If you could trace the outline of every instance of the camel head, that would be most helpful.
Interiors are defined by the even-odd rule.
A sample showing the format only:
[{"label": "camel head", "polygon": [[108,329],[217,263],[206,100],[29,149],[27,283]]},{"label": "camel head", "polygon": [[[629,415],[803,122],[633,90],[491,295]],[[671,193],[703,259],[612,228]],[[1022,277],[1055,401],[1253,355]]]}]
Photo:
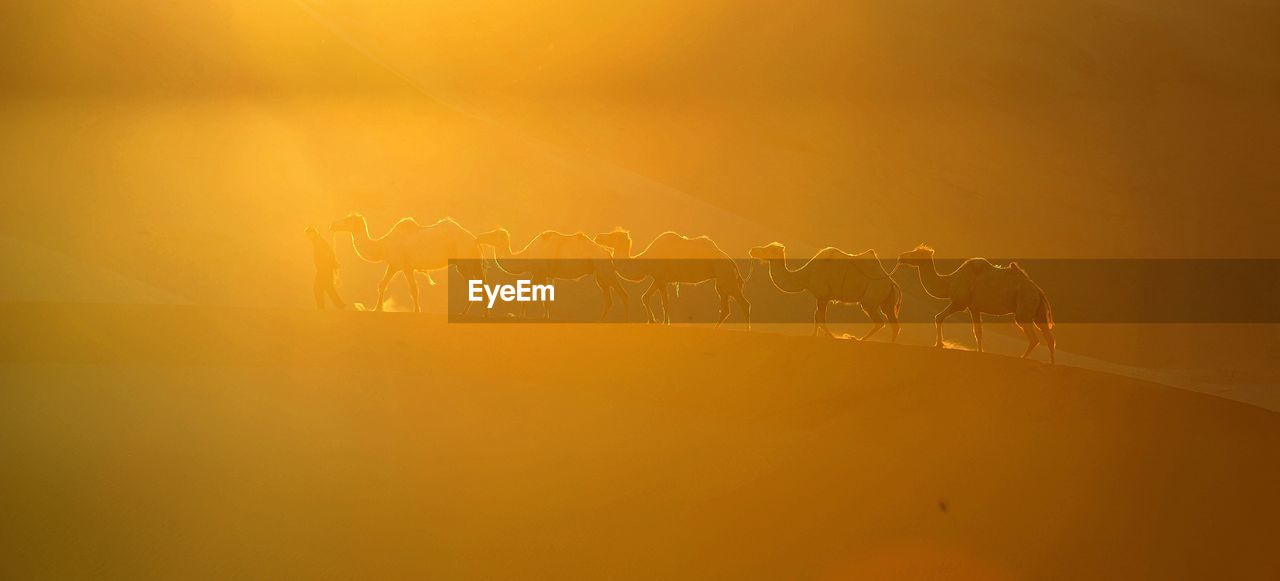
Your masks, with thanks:
[{"label": "camel head", "polygon": [[621,249],[625,249],[629,250],[632,244],[632,240],[628,231],[621,229],[616,229],[610,232],[597,234],[593,239],[596,243],[609,249],[616,254]]},{"label": "camel head", "polygon": [[331,223],[329,228],[331,232],[343,232],[352,233],[363,232],[367,230],[366,222],[363,215],[356,213],[350,213],[343,218]]},{"label": "camel head", "polygon": [[749,255],[753,258],[762,261],[785,259],[785,246],[777,242],[773,242],[767,245],[750,248]]},{"label": "camel head", "polygon": [[482,233],[476,236],[477,243],[505,249],[510,247],[510,234],[506,229],[501,227],[490,231]]},{"label": "camel head", "polygon": [[921,244],[910,251],[901,254],[898,258],[898,263],[917,267],[924,263],[932,261],[934,256],[934,250],[925,244]]}]

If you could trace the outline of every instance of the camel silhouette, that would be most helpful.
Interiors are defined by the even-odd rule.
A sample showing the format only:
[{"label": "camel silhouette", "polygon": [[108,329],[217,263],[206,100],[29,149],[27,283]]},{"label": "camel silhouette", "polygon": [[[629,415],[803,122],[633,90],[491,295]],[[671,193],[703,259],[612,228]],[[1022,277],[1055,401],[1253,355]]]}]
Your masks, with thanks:
[{"label": "camel silhouette", "polygon": [[597,234],[594,241],[612,250],[616,269],[621,277],[632,282],[639,282],[651,277],[652,283],[642,296],[641,300],[650,323],[657,322],[649,303],[655,293],[659,296],[663,311],[663,323],[670,324],[667,287],[669,283],[697,284],[714,279],[720,299],[720,308],[717,328],[731,315],[730,299],[737,301],[744,311],[748,330],[750,326],[750,304],[742,294],[743,278],[735,262],[707,236],[691,238],[669,231],[660,235],[636,256],[631,255],[633,244],[629,231],[619,229],[612,232]]},{"label": "camel silhouette", "polygon": [[[602,293],[604,304],[600,320],[606,318],[613,304],[611,290],[617,292],[621,298],[625,318],[629,309],[629,298],[619,279],[609,250],[593,241],[583,233],[565,234],[553,231],[545,231],[537,235],[521,250],[512,252],[510,234],[504,227],[477,235],[478,244],[493,246],[495,254],[495,263],[502,271],[512,275],[527,275],[533,284],[546,284],[552,279],[577,280],[592,274]],[[550,305],[543,302],[543,318],[550,319]],[[527,316],[528,303],[524,303],[522,315]]]},{"label": "camel silhouette", "polygon": [[[480,248],[474,235],[448,217],[424,227],[411,218],[404,218],[395,223],[387,233],[378,238],[370,237],[366,217],[356,212],[330,224],[330,231],[350,233],[355,254],[363,260],[373,263],[386,263],[386,270],[377,287],[378,297],[373,311],[382,311],[388,285],[396,273],[403,273],[411,294],[415,312],[421,312],[418,283],[414,271],[424,271],[430,285],[436,285],[429,272],[449,268],[449,259],[465,259],[458,267],[460,274],[469,279],[484,279]],[[467,301],[461,314],[466,315],[473,304]]]},{"label": "camel silhouette", "polygon": [[1039,343],[1032,326],[1038,327],[1043,335],[1050,354],[1050,364],[1055,363],[1056,342],[1051,330],[1054,326],[1051,306],[1042,289],[1032,281],[1023,269],[1014,261],[1007,267],[1000,267],[982,258],[968,258],[951,274],[940,274],[936,269],[933,249],[923,244],[899,256],[899,264],[917,268],[922,286],[931,297],[952,301],[935,318],[937,336],[936,347],[943,346],[942,322],[951,314],[966,309],[970,312],[978,351],[982,351],[982,314],[1004,315],[1013,314],[1017,325],[1025,334],[1030,343],[1022,357],[1027,358]]},{"label": "camel silhouette", "polygon": [[[900,289],[889,273],[885,272],[874,252],[869,250],[853,256],[835,248],[824,248],[798,270],[792,271],[787,267],[785,245],[775,242],[765,246],[755,247],[750,250],[750,256],[767,263],[771,280],[778,289],[790,293],[809,291],[816,300],[814,336],[821,332],[829,337],[833,336],[826,326],[826,309],[832,301],[859,305],[874,324],[871,330],[859,340],[867,340],[884,327],[886,318],[892,327],[891,342],[896,342],[900,329],[898,318],[902,296]],[[875,261],[872,267],[868,261]]]}]

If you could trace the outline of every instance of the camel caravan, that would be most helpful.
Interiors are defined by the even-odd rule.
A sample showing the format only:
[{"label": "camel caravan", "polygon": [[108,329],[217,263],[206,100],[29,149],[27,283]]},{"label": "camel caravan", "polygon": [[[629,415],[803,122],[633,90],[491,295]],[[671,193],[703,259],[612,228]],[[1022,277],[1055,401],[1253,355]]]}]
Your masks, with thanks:
[{"label": "camel caravan", "polygon": [[713,280],[720,299],[720,311],[716,327],[722,325],[731,313],[730,300],[736,302],[744,312],[747,328],[750,329],[750,305],[741,290],[745,281],[735,262],[707,236],[691,238],[672,232],[664,232],[638,254],[632,256],[632,240],[629,231],[619,229],[608,233],[597,234],[594,241],[610,249],[620,275],[629,282],[642,282],[647,279],[653,280],[642,296],[642,303],[650,323],[659,322],[648,303],[655,294],[660,298],[663,316],[660,322],[670,324],[668,286],[674,282],[678,290],[680,284],[697,284]]},{"label": "camel caravan", "polygon": [[[510,232],[501,227],[475,236],[449,217],[425,226],[408,217],[397,222],[382,236],[374,238],[363,215],[352,213],[330,224],[330,232],[350,234],[353,253],[363,261],[387,265],[378,285],[373,311],[382,311],[390,281],[399,273],[406,281],[415,312],[421,311],[417,273],[424,273],[430,286],[436,284],[431,273],[454,266],[465,279],[484,282],[490,268],[540,284],[591,277],[599,288],[603,306],[599,319],[606,320],[617,296],[625,320],[631,304],[622,281],[650,284],[640,297],[648,323],[671,324],[669,289],[674,286],[678,298],[680,286],[712,282],[720,300],[716,328],[728,321],[734,303],[742,311],[748,330],[751,324],[751,305],[743,293],[751,272],[744,276],[737,263],[708,236],[690,237],[674,232],[663,232],[637,253],[630,232],[621,228],[593,236],[543,231],[518,250],[513,250]],[[813,334],[833,338],[825,317],[831,303],[857,305],[872,322],[872,328],[857,341],[869,340],[888,324],[891,342],[897,342],[903,291],[893,277],[902,266],[915,269],[926,295],[949,302],[935,317],[936,347],[944,347],[942,324],[947,317],[959,311],[969,311],[978,352],[983,351],[982,315],[1010,315],[1029,341],[1023,357],[1029,357],[1043,336],[1051,364],[1056,362],[1053,312],[1044,292],[1015,261],[1003,267],[982,258],[968,258],[953,273],[939,274],[934,263],[934,249],[922,244],[899,255],[893,270],[886,270],[872,249],[855,255],[828,246],[793,270],[788,266],[785,245],[775,242],[749,249],[748,256],[766,267],[771,285],[783,293],[809,293],[814,299]],[[337,261],[313,228],[307,231],[316,247],[318,306],[323,309],[326,294],[342,309],[342,304],[331,284]],[[551,319],[551,304],[543,301],[540,319]],[[467,315],[473,304],[467,300],[460,315]],[[656,313],[651,303],[656,297],[660,311]],[[528,319],[528,302],[521,315]]]},{"label": "camel caravan", "polygon": [[[553,279],[576,280],[591,275],[601,290],[604,308],[599,320],[605,320],[612,306],[612,293],[617,292],[623,305],[624,315],[629,309],[629,299],[619,280],[619,276],[610,252],[582,233],[566,234],[553,231],[546,231],[536,236],[519,251],[512,252],[510,234],[505,228],[499,228],[477,236],[477,243],[494,248],[496,268],[513,275],[527,275],[534,284],[544,284]],[[544,311],[543,318],[550,319],[550,303],[543,302]],[[525,316],[529,304],[525,303]]]}]

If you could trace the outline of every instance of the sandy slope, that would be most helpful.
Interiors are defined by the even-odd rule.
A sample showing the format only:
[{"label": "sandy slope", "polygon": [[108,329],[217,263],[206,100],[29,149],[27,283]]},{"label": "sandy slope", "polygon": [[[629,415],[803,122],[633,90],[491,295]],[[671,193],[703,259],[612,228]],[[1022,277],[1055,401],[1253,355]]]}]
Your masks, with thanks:
[{"label": "sandy slope", "polygon": [[1275,579],[1280,569],[1274,546],[1280,531],[1280,421],[1275,412],[1127,378],[967,352],[684,328],[534,325],[459,326],[428,317],[173,307],[87,307],[19,304],[3,306],[0,339],[0,577],[9,578],[946,578],[950,579],[1203,578]]}]

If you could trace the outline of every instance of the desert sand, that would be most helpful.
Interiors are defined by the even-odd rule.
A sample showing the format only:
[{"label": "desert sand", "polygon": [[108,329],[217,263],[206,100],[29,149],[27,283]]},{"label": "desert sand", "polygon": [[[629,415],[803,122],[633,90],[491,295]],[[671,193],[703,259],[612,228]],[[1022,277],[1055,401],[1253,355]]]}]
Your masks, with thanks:
[{"label": "desert sand", "polygon": [[1275,579],[1280,573],[1280,419],[1274,411],[1124,377],[991,354],[678,326],[449,324],[430,315],[172,306],[5,304],[0,310],[0,515],[0,578],[349,579],[663,578],[734,579]]},{"label": "desert sand", "polygon": [[[0,579],[1280,579],[1280,340],[1274,279],[1237,287],[1140,285],[1142,276],[1056,276],[1034,259],[1277,259],[1280,10],[1257,0],[1068,2],[734,1],[397,2],[282,0],[232,3],[8,0],[0,16],[0,358]],[[924,241],[948,256],[1021,260],[1055,303],[1060,366],[1016,359],[1023,342],[1011,325],[988,322],[985,354],[973,353],[965,316],[946,329],[955,349],[932,350],[932,315],[944,307],[902,275],[906,328],[898,345],[794,337],[781,320],[810,333],[812,297],[779,294],[758,268],[743,292],[754,305],[752,334],[735,313],[720,332],[688,324],[716,316],[716,295],[708,285],[683,290],[670,328],[635,325],[483,325],[446,323],[448,284],[422,288],[424,315],[311,312],[312,249],[302,231],[362,211],[376,233],[409,215],[427,224],[448,216],[475,233],[505,226],[518,246],[544,230],[597,233],[623,226],[643,245],[667,230],[712,237],[732,258],[775,240],[800,257],[829,246],[892,257]],[[346,236],[334,236],[346,301],[372,303],[383,267],[359,260]],[[1206,320],[1150,312],[1206,303],[1260,316]],[[850,306],[830,312],[834,333],[864,335],[871,325]],[[395,280],[387,309],[412,308],[405,282]],[[1124,316],[1088,319],[1099,295]]]}]

